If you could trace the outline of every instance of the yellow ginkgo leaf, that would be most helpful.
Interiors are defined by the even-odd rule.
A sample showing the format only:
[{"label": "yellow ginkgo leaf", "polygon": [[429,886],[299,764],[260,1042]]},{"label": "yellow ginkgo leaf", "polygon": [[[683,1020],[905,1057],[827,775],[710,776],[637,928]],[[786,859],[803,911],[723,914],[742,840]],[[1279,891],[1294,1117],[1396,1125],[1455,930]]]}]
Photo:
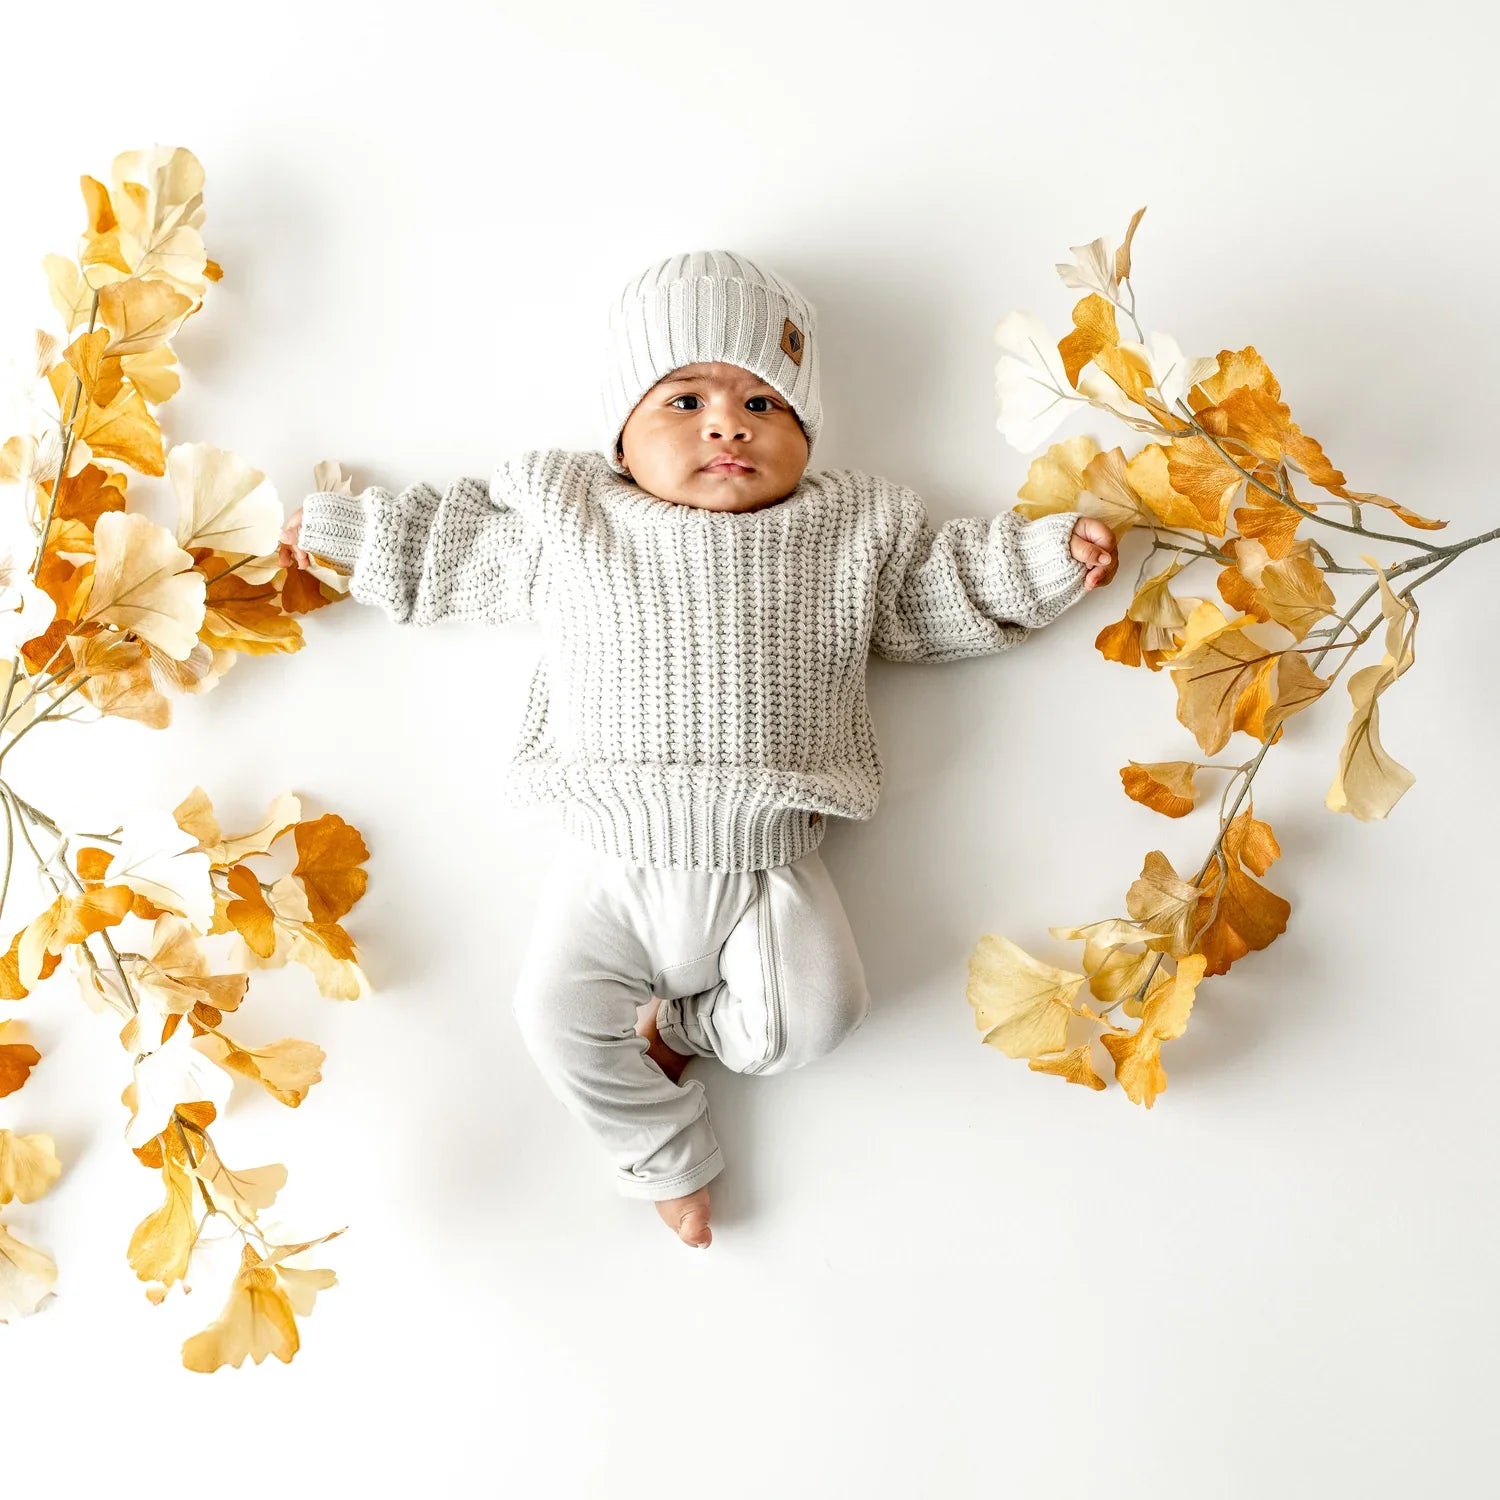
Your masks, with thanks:
[{"label": "yellow ginkgo leaf", "polygon": [[187,657],[194,646],[203,621],[206,585],[204,576],[193,569],[192,555],[177,546],[167,529],[134,512],[111,512],[101,515],[95,530],[97,562],[83,620],[100,620],[137,633],[175,659]]},{"label": "yellow ginkgo leaf", "polygon": [[1040,963],[1003,936],[984,934],[970,958],[967,997],[986,1045],[995,1046],[1009,1057],[1035,1057],[1064,1049],[1071,1002],[1087,976]]},{"label": "yellow ginkgo leaf", "polygon": [[127,1250],[128,1262],[140,1280],[169,1286],[186,1276],[198,1232],[198,1216],[201,1206],[195,1181],[178,1156],[168,1154],[160,1168],[167,1193],[163,1204],[140,1222],[132,1233]]},{"label": "yellow ginkgo leaf", "polygon": [[1090,1054],[1090,1044],[1086,1043],[1069,1051],[1029,1059],[1028,1065],[1031,1070],[1056,1075],[1071,1083],[1077,1084],[1101,1091],[1107,1085],[1094,1068]]},{"label": "yellow ginkgo leaf", "polygon": [[256,1081],[281,1102],[293,1107],[301,1104],[310,1088],[322,1078],[320,1068],[327,1054],[315,1044],[295,1038],[286,1038],[260,1047],[242,1048],[221,1032],[209,1032],[198,1039],[196,1045],[226,1069]]},{"label": "yellow ginkgo leaf", "polygon": [[300,1346],[293,1307],[273,1268],[248,1243],[243,1246],[241,1265],[221,1315],[206,1329],[185,1341],[182,1347],[183,1366],[196,1372],[210,1373],[226,1364],[239,1367],[247,1356],[258,1365],[270,1354],[288,1364]]},{"label": "yellow ginkgo leaf", "polygon": [[130,278],[105,285],[99,289],[98,319],[108,330],[110,337],[104,351],[105,355],[126,356],[155,349],[176,334],[184,317],[193,309],[194,302],[164,281]]},{"label": "yellow ginkgo leaf", "polygon": [[22,1135],[0,1128],[0,1206],[14,1200],[25,1203],[35,1201],[44,1195],[61,1174],[61,1164],[56,1155],[53,1137],[42,1133]]},{"label": "yellow ginkgo leaf", "polygon": [[1158,1095],[1167,1087],[1167,1076],[1160,1062],[1160,1043],[1178,1037],[1183,1033],[1206,962],[1201,954],[1191,954],[1179,960],[1176,973],[1154,986],[1145,999],[1138,1029],[1133,1033],[1105,1032],[1101,1039],[1114,1060],[1116,1077],[1132,1101],[1150,1108]]}]

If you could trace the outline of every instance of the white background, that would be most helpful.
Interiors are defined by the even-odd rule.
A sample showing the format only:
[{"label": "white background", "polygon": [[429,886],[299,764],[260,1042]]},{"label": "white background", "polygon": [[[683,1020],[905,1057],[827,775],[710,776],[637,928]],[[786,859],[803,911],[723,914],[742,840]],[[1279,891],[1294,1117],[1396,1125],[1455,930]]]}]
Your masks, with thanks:
[{"label": "white background", "polygon": [[[347,920],[375,992],[354,1006],[322,1001],[303,972],[258,977],[230,1033],[253,1043],[298,1034],[328,1049],[323,1080],[296,1112],[242,1087],[214,1135],[231,1165],[288,1164],[282,1220],[307,1236],[348,1224],[296,1360],[192,1376],[177,1351],[222,1305],[227,1263],[152,1308],[124,1259],[130,1230],[161,1194],[122,1143],[127,1055],[62,980],[20,1007],[45,1058],[0,1125],[53,1133],[66,1171],[51,1195],[4,1217],[61,1265],[57,1298],[0,1334],[7,1493],[98,1483],[114,1494],[379,1493],[411,1484],[522,1496],[1277,1496],[1475,1494],[1486,1487],[1497,1324],[1493,1053],[1496,808],[1493,550],[1471,552],[1422,591],[1415,665],[1382,701],[1384,743],[1419,778],[1387,821],[1365,826],[1322,807],[1349,710],[1344,682],[1294,725],[1257,776],[1255,806],[1283,846],[1265,881],[1294,907],[1285,937],[1204,986],[1153,1111],[1043,1077],[981,1045],[964,993],[968,953],[986,930],[1069,967],[1082,951],[1046,930],[1115,914],[1150,848],[1194,871],[1211,841],[1221,775],[1202,772],[1205,806],[1172,823],[1124,798],[1117,772],[1130,759],[1203,758],[1175,717],[1171,678],[1105,663],[1092,640],[1127,604],[1146,538],[1127,538],[1119,577],[1014,654],[928,668],[874,661],[869,683],[887,778],[875,820],[835,824],[823,848],[861,945],[875,1004],[865,1028],[815,1068],[752,1080],[700,1063],[729,1166],[714,1184],[716,1242],[706,1254],[676,1244],[648,1204],[616,1196],[605,1163],[533,1070],[508,1009],[554,818],[501,809],[495,791],[539,641],[534,627],[402,629],[352,604],[312,617],[301,654],[247,659],[163,734],[122,722],[36,733],[4,766],[17,790],[78,827],[109,827],[137,801],[169,808],[202,783],[231,831],[253,826],[284,787],[364,831],[371,887]],[[817,461],[881,471],[922,491],[936,520],[1009,507],[1029,463],[994,431],[993,325],[1020,306],[1063,335],[1073,300],[1052,265],[1149,205],[1133,246],[1140,317],[1197,356],[1254,343],[1347,480],[1448,519],[1447,540],[1498,524],[1490,450],[1496,377],[1493,23],[1457,6],[1035,7],[501,5],[161,7],[136,15],[87,1],[8,20],[2,281],[10,355],[48,310],[40,257],[76,249],[81,173],[107,178],[114,153],[159,142],[189,145],[206,165],[207,246],[227,272],[177,342],[186,382],[160,414],[169,439],[226,445],[266,470],[291,511],[328,457],[365,485],[482,474],[520,446],[592,446],[603,306],[641,265],[685,248],[734,247],[788,275],[819,308],[827,422]],[[1140,440],[1103,416],[1064,427],[1134,451]],[[25,880],[5,910],[5,939],[37,909]],[[139,483],[131,503],[167,514],[165,490]],[[1360,542],[1316,531],[1352,563]]]}]

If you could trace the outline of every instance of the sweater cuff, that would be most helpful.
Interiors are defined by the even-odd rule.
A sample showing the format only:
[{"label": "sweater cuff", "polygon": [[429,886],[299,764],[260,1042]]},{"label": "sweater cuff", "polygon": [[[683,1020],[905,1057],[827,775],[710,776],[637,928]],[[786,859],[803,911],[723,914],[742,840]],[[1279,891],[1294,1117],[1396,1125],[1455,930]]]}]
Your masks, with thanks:
[{"label": "sweater cuff", "polygon": [[352,571],[358,556],[364,536],[364,511],[360,497],[333,492],[317,492],[307,496],[303,503],[303,517],[298,543],[303,550],[326,560],[331,564],[346,571]]},{"label": "sweater cuff", "polygon": [[1051,618],[1082,596],[1087,566],[1071,555],[1070,545],[1073,528],[1082,513],[1075,510],[1048,514],[1030,521],[1025,529],[1023,546],[1036,592],[1039,615]]}]

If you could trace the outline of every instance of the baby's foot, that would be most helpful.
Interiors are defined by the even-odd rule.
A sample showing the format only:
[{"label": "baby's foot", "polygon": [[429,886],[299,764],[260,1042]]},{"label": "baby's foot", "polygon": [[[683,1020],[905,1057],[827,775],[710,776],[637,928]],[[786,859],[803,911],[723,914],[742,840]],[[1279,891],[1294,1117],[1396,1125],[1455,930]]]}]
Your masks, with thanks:
[{"label": "baby's foot", "polygon": [[656,1208],[665,1223],[676,1232],[685,1243],[698,1248],[705,1248],[710,1244],[712,1236],[709,1226],[710,1212],[710,1197],[708,1188],[704,1187],[687,1196],[657,1201]]},{"label": "baby's foot", "polygon": [[667,1046],[658,1033],[656,1019],[660,1001],[654,994],[639,1016],[636,1033],[648,1039],[647,1054],[675,1084],[678,1080],[692,1056],[677,1053]]}]

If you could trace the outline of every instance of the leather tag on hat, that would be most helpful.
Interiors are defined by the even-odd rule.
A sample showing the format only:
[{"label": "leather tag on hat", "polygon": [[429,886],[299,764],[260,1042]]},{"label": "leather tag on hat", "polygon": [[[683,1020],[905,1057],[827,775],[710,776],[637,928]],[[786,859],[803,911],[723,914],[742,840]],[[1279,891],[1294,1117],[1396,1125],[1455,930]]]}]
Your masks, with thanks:
[{"label": "leather tag on hat", "polygon": [[805,343],[802,331],[788,318],[784,320],[784,325],[780,347],[800,368]]}]

